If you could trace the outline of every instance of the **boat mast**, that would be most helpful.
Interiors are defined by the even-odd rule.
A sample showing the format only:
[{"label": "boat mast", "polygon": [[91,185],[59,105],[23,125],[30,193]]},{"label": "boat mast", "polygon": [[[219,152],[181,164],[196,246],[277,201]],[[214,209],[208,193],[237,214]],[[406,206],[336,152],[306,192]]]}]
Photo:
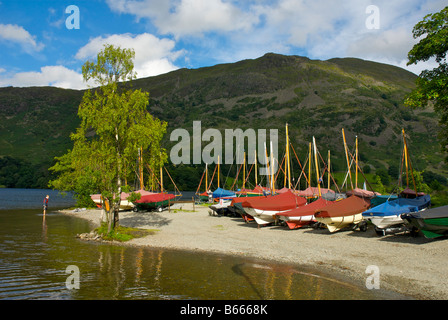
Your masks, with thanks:
[{"label": "boat mast", "polygon": [[161,192],[162,194],[164,190],[163,189],[163,174],[162,165],[160,168],[160,182],[161,188]]},{"label": "boat mast", "polygon": [[218,169],[218,189],[220,186],[220,157],[218,154],[218,161],[217,165]]},{"label": "boat mast", "polygon": [[318,188],[318,192],[320,198],[321,196],[321,190],[319,178],[318,160],[317,159],[317,150],[315,138],[313,135],[314,154],[315,161],[316,173],[317,182]]},{"label": "boat mast", "polygon": [[[287,174],[288,184],[288,188],[291,189],[291,180],[290,163],[289,145],[289,138],[288,125],[286,122],[286,148],[287,166]],[[286,172],[285,173],[286,175]]]},{"label": "boat mast", "polygon": [[144,189],[143,176],[143,157],[142,152],[143,154],[142,148],[141,146],[138,150],[139,168],[139,174],[140,190],[142,190]]},{"label": "boat mast", "polygon": [[255,184],[257,187],[258,183],[258,174],[257,170],[258,172],[257,165],[257,150],[254,151],[255,155],[255,159],[254,157],[255,161]]},{"label": "boat mast", "polygon": [[[407,188],[409,183],[408,180],[408,160],[410,163],[408,149],[405,134],[405,132],[403,128],[402,130],[404,145],[404,152],[406,167],[407,186]],[[412,166],[410,166],[411,170],[411,176],[413,181],[414,189],[417,197],[418,194],[414,177],[413,173]]]},{"label": "boat mast", "polygon": [[246,153],[244,152],[243,168],[243,184],[242,188],[245,189],[246,171],[246,161],[245,163],[246,157]]},{"label": "boat mast", "polygon": [[355,188],[359,187],[358,186],[357,184],[358,182],[358,136],[356,136],[356,159],[355,176]]},{"label": "boat mast", "polygon": [[346,157],[348,169],[349,176],[350,178],[350,182],[352,190],[353,190],[352,175],[351,177],[350,163],[348,155],[346,140],[345,135],[344,129],[342,127],[342,132],[344,145]]},{"label": "boat mast", "polygon": [[312,162],[311,157],[311,142],[309,143],[309,147],[308,164],[308,185],[311,191],[311,160]]},{"label": "boat mast", "polygon": [[328,181],[327,188],[330,189],[330,169],[331,165],[330,160],[330,150],[328,150]]},{"label": "boat mast", "polygon": [[264,144],[265,151],[266,167],[266,172],[265,172],[267,177],[271,194],[272,194],[271,183],[270,169],[269,162],[268,152],[267,150],[266,141]]},{"label": "boat mast", "polygon": [[271,173],[272,177],[271,178],[272,188],[273,192],[275,192],[275,188],[274,173],[274,164],[273,149],[273,145],[272,140],[270,145],[271,147],[270,152],[271,150]]},{"label": "boat mast", "polygon": [[208,192],[208,165],[206,162],[205,173],[205,192]]}]

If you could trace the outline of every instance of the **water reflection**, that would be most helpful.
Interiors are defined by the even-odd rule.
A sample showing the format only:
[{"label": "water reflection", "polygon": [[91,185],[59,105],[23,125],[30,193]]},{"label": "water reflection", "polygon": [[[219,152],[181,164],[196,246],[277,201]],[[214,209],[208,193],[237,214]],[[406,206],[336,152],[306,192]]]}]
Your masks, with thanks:
[{"label": "water reflection", "polygon": [[[86,221],[51,212],[43,216],[41,211],[21,211],[0,212],[0,299],[192,299],[227,300],[242,299],[246,300],[277,299],[281,300],[310,299],[373,299],[393,297],[401,297],[384,291],[373,291],[334,279],[330,276],[296,266],[262,261],[248,258],[172,250],[162,250],[143,247],[135,247],[83,241],[75,238],[76,234],[90,231],[90,226]],[[68,265],[76,265],[80,271],[80,289],[71,291],[64,286],[67,276],[65,271]]]}]

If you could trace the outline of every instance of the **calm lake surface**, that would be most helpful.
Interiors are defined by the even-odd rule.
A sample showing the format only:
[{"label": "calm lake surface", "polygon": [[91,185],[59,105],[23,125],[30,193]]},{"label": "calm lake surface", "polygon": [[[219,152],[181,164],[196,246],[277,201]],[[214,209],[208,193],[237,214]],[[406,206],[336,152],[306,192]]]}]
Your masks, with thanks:
[{"label": "calm lake surface", "polygon": [[[383,290],[368,290],[361,284],[302,268],[296,265],[278,264],[247,258],[169,250],[163,250],[87,242],[76,239],[76,234],[92,231],[89,224],[84,220],[59,214],[56,209],[73,206],[74,202],[70,196],[63,198],[56,191],[44,190],[0,189],[0,299],[58,299],[81,300],[103,299],[196,300],[257,300],[272,299],[277,300],[318,299],[403,299],[407,297]],[[46,194],[50,195],[49,208],[45,218],[42,213],[42,201]],[[74,268],[79,270],[79,289],[73,288],[75,273],[69,272]]]}]

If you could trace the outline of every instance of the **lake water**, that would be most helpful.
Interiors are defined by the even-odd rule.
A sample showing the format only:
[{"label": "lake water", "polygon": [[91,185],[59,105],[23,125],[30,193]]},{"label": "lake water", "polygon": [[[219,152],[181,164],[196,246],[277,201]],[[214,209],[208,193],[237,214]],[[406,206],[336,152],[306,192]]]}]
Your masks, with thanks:
[{"label": "lake water", "polygon": [[[56,191],[42,190],[0,189],[0,299],[58,299],[81,300],[105,299],[194,300],[259,300],[272,299],[276,300],[381,299],[401,299],[406,297],[383,290],[367,290],[363,284],[321,273],[295,265],[279,264],[253,259],[213,254],[166,250],[87,242],[77,239],[76,234],[90,231],[89,223],[81,219],[63,215],[57,212],[57,208],[73,206],[74,202],[70,197],[61,197]],[[42,201],[46,194],[50,195],[49,209],[45,217],[42,213]]]}]

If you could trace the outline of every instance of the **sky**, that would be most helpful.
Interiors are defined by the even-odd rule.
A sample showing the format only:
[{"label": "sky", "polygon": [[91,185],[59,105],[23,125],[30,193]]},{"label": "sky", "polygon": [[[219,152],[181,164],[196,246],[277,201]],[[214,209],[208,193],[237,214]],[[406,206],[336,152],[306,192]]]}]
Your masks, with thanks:
[{"label": "sky", "polygon": [[153,76],[165,73],[181,68],[197,68],[261,57],[267,52],[304,56],[314,59],[325,60],[337,57],[354,57],[399,66],[417,74],[436,65],[431,61],[406,67],[407,53],[419,39],[413,39],[412,28],[428,14],[438,12],[446,6],[446,1],[432,0],[250,0],[243,1],[223,0],[40,0],[0,0],[0,87],[54,86],[63,88],[84,89],[90,84],[83,82],[81,71],[86,60],[93,60],[106,43],[135,49],[135,69],[138,78]]}]

